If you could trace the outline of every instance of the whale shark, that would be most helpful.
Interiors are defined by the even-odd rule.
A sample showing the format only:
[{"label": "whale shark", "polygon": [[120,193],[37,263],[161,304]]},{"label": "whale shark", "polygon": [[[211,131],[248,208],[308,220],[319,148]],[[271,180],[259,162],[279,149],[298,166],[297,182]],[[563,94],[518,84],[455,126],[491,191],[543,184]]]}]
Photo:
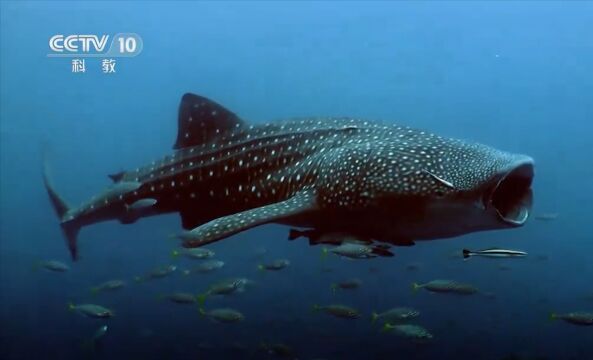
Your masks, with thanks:
[{"label": "whale shark", "polygon": [[178,235],[184,247],[198,247],[215,242],[260,225],[273,223],[308,229],[318,234],[342,234],[345,238],[391,246],[409,246],[418,241],[450,238],[477,231],[522,227],[531,213],[534,160],[529,156],[507,152],[474,142],[443,137],[423,130],[348,117],[309,117],[262,123],[249,123],[230,110],[206,97],[188,93],[181,98],[178,114],[178,134],[171,154],[142,167],[109,175],[114,183],[79,207],[71,207],[55,190],[45,161],[43,180],[54,210],[57,214],[72,258],[78,259],[77,237],[81,228],[101,221],[116,220],[129,225],[141,218],[168,213],[179,213],[183,230]]}]

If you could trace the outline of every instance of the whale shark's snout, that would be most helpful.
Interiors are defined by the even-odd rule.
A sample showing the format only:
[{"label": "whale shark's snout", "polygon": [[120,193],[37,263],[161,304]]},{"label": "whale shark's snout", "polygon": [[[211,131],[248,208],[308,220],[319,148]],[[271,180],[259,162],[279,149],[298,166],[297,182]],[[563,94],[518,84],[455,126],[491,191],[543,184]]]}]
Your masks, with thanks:
[{"label": "whale shark's snout", "polygon": [[534,163],[532,158],[525,156],[517,156],[518,159],[495,175],[489,183],[483,197],[483,204],[485,209],[492,209],[499,220],[511,226],[521,226],[526,222],[530,214],[532,203],[532,193],[531,186],[534,175]]},{"label": "whale shark's snout", "polygon": [[[406,192],[405,212],[396,210],[393,217],[394,237],[423,240],[442,239],[477,231],[504,229],[519,227],[525,224],[530,215],[532,203],[532,192],[531,187],[534,176],[534,160],[529,156],[502,151],[483,145],[452,140],[440,148],[433,149],[430,160],[440,154],[436,166],[428,167],[428,162],[420,165],[425,171],[419,171],[410,181],[419,184],[428,184],[423,188]],[[401,197],[396,193],[392,201],[385,203],[382,208],[396,209]]]}]

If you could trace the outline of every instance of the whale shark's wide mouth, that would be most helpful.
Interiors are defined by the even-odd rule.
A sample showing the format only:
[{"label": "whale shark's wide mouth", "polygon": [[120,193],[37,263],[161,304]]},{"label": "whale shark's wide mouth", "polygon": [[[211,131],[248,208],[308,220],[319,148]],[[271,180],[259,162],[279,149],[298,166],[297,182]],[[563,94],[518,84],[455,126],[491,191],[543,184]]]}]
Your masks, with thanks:
[{"label": "whale shark's wide mouth", "polygon": [[489,192],[488,200],[486,206],[492,207],[501,221],[513,226],[520,226],[524,224],[528,218],[531,210],[532,200],[532,195],[531,186],[534,174],[533,161],[528,161],[515,166],[498,177],[494,185]]}]

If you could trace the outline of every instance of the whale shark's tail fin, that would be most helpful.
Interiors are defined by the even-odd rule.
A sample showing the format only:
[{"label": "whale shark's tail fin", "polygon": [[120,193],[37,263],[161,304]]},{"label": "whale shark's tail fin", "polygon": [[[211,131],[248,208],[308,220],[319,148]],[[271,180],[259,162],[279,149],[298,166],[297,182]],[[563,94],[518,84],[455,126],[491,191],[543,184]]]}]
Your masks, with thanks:
[{"label": "whale shark's tail fin", "polygon": [[69,251],[73,260],[77,260],[78,256],[77,241],[77,236],[81,227],[70,214],[71,210],[67,204],[55,190],[49,178],[49,167],[46,159],[44,157],[43,166],[43,178],[44,184],[52,205],[61,222],[60,224],[66,240]]}]

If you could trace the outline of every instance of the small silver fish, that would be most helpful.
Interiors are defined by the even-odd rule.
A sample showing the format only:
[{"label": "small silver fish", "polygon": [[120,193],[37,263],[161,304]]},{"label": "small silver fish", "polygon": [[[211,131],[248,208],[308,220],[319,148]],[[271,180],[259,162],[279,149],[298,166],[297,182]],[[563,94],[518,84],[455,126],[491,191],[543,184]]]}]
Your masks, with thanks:
[{"label": "small silver fish", "polygon": [[169,265],[165,267],[161,267],[153,269],[153,271],[149,273],[149,277],[154,278],[161,278],[169,275],[175,271],[177,270],[177,266],[173,265]]},{"label": "small silver fish", "polygon": [[225,323],[234,323],[242,321],[245,319],[244,315],[240,312],[234,309],[228,308],[222,308],[206,311],[202,308],[199,309],[201,315],[208,317],[213,320],[218,322]]},{"label": "small silver fish", "polygon": [[171,302],[179,304],[193,304],[197,302],[197,297],[192,294],[188,293],[177,292],[177,293],[168,294],[163,296],[162,298],[169,300]]},{"label": "small silver fish", "polygon": [[403,307],[399,307],[397,308],[393,308],[380,313],[373,312],[371,315],[371,322],[374,323],[379,320],[389,324],[405,322],[414,319],[420,315],[419,311],[411,308]]},{"label": "small silver fish", "polygon": [[570,313],[561,314],[551,313],[550,316],[551,320],[559,319],[564,321],[575,325],[588,326],[593,326],[593,312],[572,312]]},{"label": "small silver fish", "polygon": [[353,308],[345,305],[337,304],[330,304],[332,305],[321,306],[317,305],[313,305],[312,309],[316,312],[321,311],[339,318],[350,319],[356,319],[360,317],[360,312]]},{"label": "small silver fish", "polygon": [[83,315],[87,317],[94,318],[110,318],[114,316],[113,311],[109,309],[99,305],[91,304],[83,304],[77,305],[69,303],[67,308],[71,311],[76,311]]},{"label": "small silver fish", "polygon": [[110,280],[100,284],[97,286],[91,288],[91,293],[96,294],[100,292],[118,290],[124,287],[127,284],[122,280]]},{"label": "small silver fish", "polygon": [[363,243],[357,242],[346,242],[329,250],[325,248],[321,249],[322,251],[322,256],[327,256],[328,251],[340,256],[351,259],[369,259],[374,258],[378,256],[385,256],[389,257],[393,256],[393,253],[389,251],[389,245],[382,244],[374,245],[368,245]]},{"label": "small silver fish", "polygon": [[47,270],[55,272],[65,272],[69,270],[69,266],[64,263],[60,261],[54,260],[50,260],[46,261],[42,261],[37,265]]},{"label": "small silver fish", "polygon": [[[124,181],[115,183],[106,189],[101,195],[93,197],[88,203],[82,206],[79,214],[78,215],[92,212],[93,208],[90,207],[90,204],[103,202],[121,195],[138,190],[142,185],[142,183],[133,181]],[[70,220],[76,216],[77,216],[77,212],[70,212],[65,215],[67,220]]]},{"label": "small silver fish", "polygon": [[449,293],[463,295],[470,295],[480,292],[477,288],[469,284],[461,283],[456,281],[450,280],[431,280],[430,282],[424,284],[412,283],[412,289],[414,292],[420,289],[425,289],[428,291],[436,293]]},{"label": "small silver fish", "polygon": [[261,270],[270,270],[274,271],[281,270],[289,266],[290,265],[290,261],[286,259],[278,259],[268,263],[258,265],[258,269]]},{"label": "small silver fish", "polygon": [[524,257],[528,255],[527,252],[516,250],[497,248],[490,248],[488,249],[480,250],[476,251],[472,251],[467,249],[462,249],[463,258],[466,259],[473,256],[477,256],[493,258],[509,258]]},{"label": "small silver fish", "polygon": [[393,325],[386,323],[383,328],[383,332],[393,331],[397,334],[401,336],[418,340],[429,340],[433,338],[433,335],[426,329],[420,326],[411,324],[405,324]]},{"label": "small silver fish", "polygon": [[202,263],[187,273],[188,274],[192,272],[207,273],[208,273],[221,269],[225,264],[223,261],[219,260],[209,260]]},{"label": "small silver fish", "polygon": [[367,259],[374,258],[378,256],[374,251],[373,247],[367,245],[354,243],[344,243],[334,248],[328,249],[324,248],[322,249],[323,255],[326,255],[328,251],[337,255],[340,256],[352,259]]},{"label": "small silver fish", "polygon": [[162,278],[170,275],[177,270],[177,266],[173,265],[169,265],[167,266],[163,266],[155,268],[149,273],[145,276],[144,277],[140,276],[136,276],[135,279],[136,282],[141,282],[145,280]]},{"label": "small silver fish", "polygon": [[190,249],[172,250],[171,255],[173,257],[177,257],[181,255],[185,256],[191,259],[199,259],[199,260],[211,258],[215,255],[214,251],[204,248],[188,248]]},{"label": "small silver fish", "polygon": [[225,296],[244,292],[248,286],[252,286],[254,282],[246,278],[231,278],[219,282],[210,286],[207,291],[197,296],[197,301],[202,308],[205,302],[208,297],[219,295]]},{"label": "small silver fish", "polygon": [[157,200],[152,198],[144,198],[146,199],[141,199],[136,201],[129,205],[127,205],[127,210],[130,211],[140,211],[149,208],[153,206],[157,203]]}]

